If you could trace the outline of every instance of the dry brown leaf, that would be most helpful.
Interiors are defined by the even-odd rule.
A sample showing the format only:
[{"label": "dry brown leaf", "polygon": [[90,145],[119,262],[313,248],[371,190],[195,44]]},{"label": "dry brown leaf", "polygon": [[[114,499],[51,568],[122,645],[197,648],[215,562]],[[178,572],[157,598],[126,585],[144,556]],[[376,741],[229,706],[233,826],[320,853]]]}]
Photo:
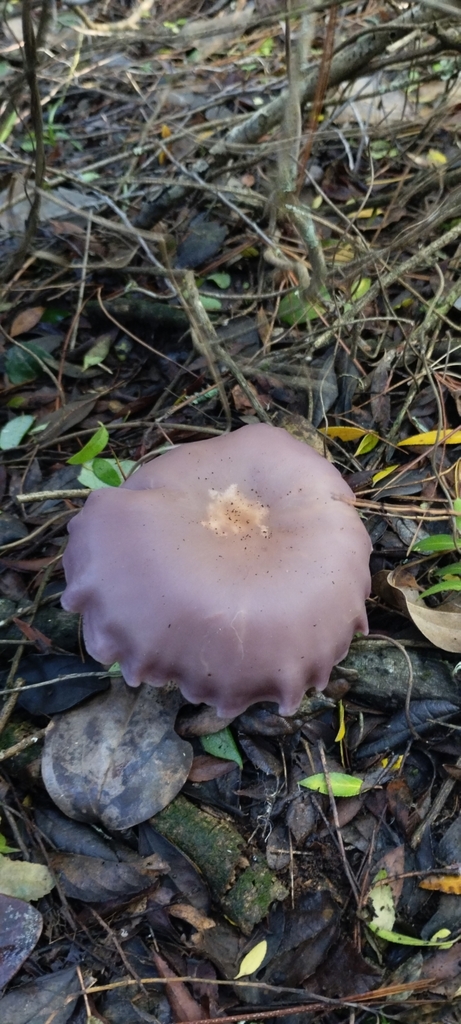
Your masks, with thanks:
[{"label": "dry brown leaf", "polygon": [[[372,593],[387,605],[392,608],[396,608],[400,611],[406,613],[407,609],[405,598],[401,591],[389,583],[389,569],[382,569],[373,574],[372,579]],[[416,581],[413,576],[414,584],[416,586]]]},{"label": "dry brown leaf", "polygon": [[456,653],[461,653],[461,611],[457,612],[445,610],[443,604],[437,608],[431,608],[419,599],[420,591],[414,577],[405,569],[401,567],[388,574],[387,582],[401,594],[405,600],[406,612],[423,635],[436,646],[444,650]]},{"label": "dry brown leaf", "polygon": [[273,329],[273,324],[269,319],[263,307],[257,309],[257,323],[258,333],[265,351],[269,348]]},{"label": "dry brown leaf", "polygon": [[22,311],[16,316],[11,326],[10,332],[10,336],[14,338],[32,329],[40,320],[45,307],[41,306],[36,306],[38,307],[29,308]]},{"label": "dry brown leaf", "polygon": [[325,438],[302,414],[279,411],[275,421],[275,425],[282,427],[290,433],[293,437],[306,443],[329,461],[332,462],[332,457],[327,447]]},{"label": "dry brown leaf", "polygon": [[[254,406],[248,397],[243,391],[239,384],[237,384],[232,388],[231,393],[236,411],[242,414],[254,414]],[[266,408],[270,405],[267,396],[258,391],[251,382],[247,382],[248,388],[261,403]]]},{"label": "dry brown leaf", "polygon": [[216,922],[212,919],[208,917],[201,911],[189,904],[183,903],[176,903],[169,907],[169,911],[170,915],[178,918],[187,922],[200,931],[216,927]]},{"label": "dry brown leaf", "polygon": [[236,765],[234,761],[224,759],[205,754],[196,756],[193,761],[188,777],[188,781],[193,782],[206,782],[220,777],[231,772],[235,769]]},{"label": "dry brown leaf", "polygon": [[26,639],[36,644],[37,647],[44,653],[50,650],[52,641],[35,627],[15,616],[12,621],[22,633]]},{"label": "dry brown leaf", "polygon": [[381,857],[375,867],[376,873],[384,869],[387,875],[385,883],[391,890],[395,906],[397,906],[399,900],[403,889],[405,865],[405,848],[403,844],[394,847]]},{"label": "dry brown leaf", "polygon": [[69,818],[101,824],[110,829],[124,829],[145,821],[170,803],[185,783],[192,763],[192,746],[174,733],[174,722],[183,698],[175,687],[158,688],[144,685],[134,689],[128,686],[120,679],[115,679],[108,690],[94,698],[91,702],[55,716],[46,740],[42,764],[43,781],[54,802]]},{"label": "dry brown leaf", "polygon": [[[176,984],[172,983],[165,985],[165,992],[173,1012],[174,1020],[185,1021],[191,1021],[203,1019],[203,1011],[200,1005],[192,996],[184,983],[178,981]],[[176,978],[177,976],[164,959],[153,951],[152,958],[160,976],[164,978]]]},{"label": "dry brown leaf", "polygon": [[460,987],[459,945],[455,944],[449,949],[437,951],[423,962],[421,973],[421,979],[428,979],[428,989],[432,992],[436,992],[449,998],[456,996]]}]

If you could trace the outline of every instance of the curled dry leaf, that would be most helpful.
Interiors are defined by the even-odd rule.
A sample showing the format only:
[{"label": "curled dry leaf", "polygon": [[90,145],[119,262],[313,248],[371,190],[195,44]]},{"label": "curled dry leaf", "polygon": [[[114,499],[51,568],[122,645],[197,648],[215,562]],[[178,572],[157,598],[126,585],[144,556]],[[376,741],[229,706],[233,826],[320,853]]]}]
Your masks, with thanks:
[{"label": "curled dry leaf", "polygon": [[388,574],[387,583],[402,595],[405,601],[405,610],[422,634],[436,646],[446,651],[457,653],[461,652],[461,611],[444,610],[444,605],[434,608],[429,608],[420,598],[420,590],[413,575],[404,568],[399,568]]},{"label": "curled dry leaf", "polygon": [[175,733],[174,726],[177,711],[183,699],[177,689],[165,687],[161,690],[145,685],[133,690],[121,680],[115,680],[108,691],[86,704],[56,717],[46,738],[42,768],[43,778],[49,794],[60,809],[70,817],[82,821],[102,823],[109,829],[125,829],[146,820],[170,803],[185,783],[192,763],[192,747]]},{"label": "curled dry leaf", "polygon": [[184,920],[200,931],[209,929],[215,927],[216,922],[196,908],[188,904],[182,903],[176,903],[169,907],[169,914],[174,917]]}]

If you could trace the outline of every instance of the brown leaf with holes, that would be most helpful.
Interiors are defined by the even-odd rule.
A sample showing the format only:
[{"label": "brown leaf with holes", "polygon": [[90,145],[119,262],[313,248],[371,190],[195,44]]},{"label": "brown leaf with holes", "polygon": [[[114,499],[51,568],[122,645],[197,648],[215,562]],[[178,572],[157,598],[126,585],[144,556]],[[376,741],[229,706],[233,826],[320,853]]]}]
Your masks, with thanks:
[{"label": "brown leaf with holes", "polygon": [[430,875],[423,879],[419,883],[419,887],[425,889],[433,891],[437,891],[454,895],[461,895],[461,875]]}]

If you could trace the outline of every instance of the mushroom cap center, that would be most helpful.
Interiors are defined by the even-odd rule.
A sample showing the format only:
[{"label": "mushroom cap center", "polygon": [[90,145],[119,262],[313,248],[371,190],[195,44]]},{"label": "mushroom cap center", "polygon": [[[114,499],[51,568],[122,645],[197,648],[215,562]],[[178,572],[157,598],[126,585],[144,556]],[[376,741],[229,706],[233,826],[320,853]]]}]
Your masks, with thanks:
[{"label": "mushroom cap center", "polygon": [[201,520],[201,525],[213,532],[218,536],[225,537],[232,534],[243,537],[248,537],[257,532],[266,540],[269,536],[269,526],[267,521],[269,516],[269,507],[265,505],[257,498],[247,498],[238,488],[237,484],[233,483],[224,490],[220,491],[210,487],[208,492],[210,497],[206,510],[206,519]]}]

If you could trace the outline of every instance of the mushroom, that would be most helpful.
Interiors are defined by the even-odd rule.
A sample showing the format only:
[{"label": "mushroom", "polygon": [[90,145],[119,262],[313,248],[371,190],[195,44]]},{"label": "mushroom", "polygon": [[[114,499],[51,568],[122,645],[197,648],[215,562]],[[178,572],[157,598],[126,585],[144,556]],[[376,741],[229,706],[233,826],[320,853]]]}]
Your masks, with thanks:
[{"label": "mushroom", "polygon": [[369,567],[370,539],[352,503],[353,494],[336,469],[321,455],[280,428],[257,423],[216,438],[177,446],[137,471],[120,487],[94,490],[82,511],[69,523],[70,540],[63,559],[67,585],[61,601],[65,609],[82,613],[84,638],[88,652],[103,664],[118,661],[127,684],[136,686],[143,682],[159,686],[174,680],[188,701],[209,703],[223,717],[236,716],[257,701],[276,701],[282,715],[294,714],[307,687],[325,688],[332,668],[346,656],[354,631],[368,632],[364,605],[370,589]]}]

